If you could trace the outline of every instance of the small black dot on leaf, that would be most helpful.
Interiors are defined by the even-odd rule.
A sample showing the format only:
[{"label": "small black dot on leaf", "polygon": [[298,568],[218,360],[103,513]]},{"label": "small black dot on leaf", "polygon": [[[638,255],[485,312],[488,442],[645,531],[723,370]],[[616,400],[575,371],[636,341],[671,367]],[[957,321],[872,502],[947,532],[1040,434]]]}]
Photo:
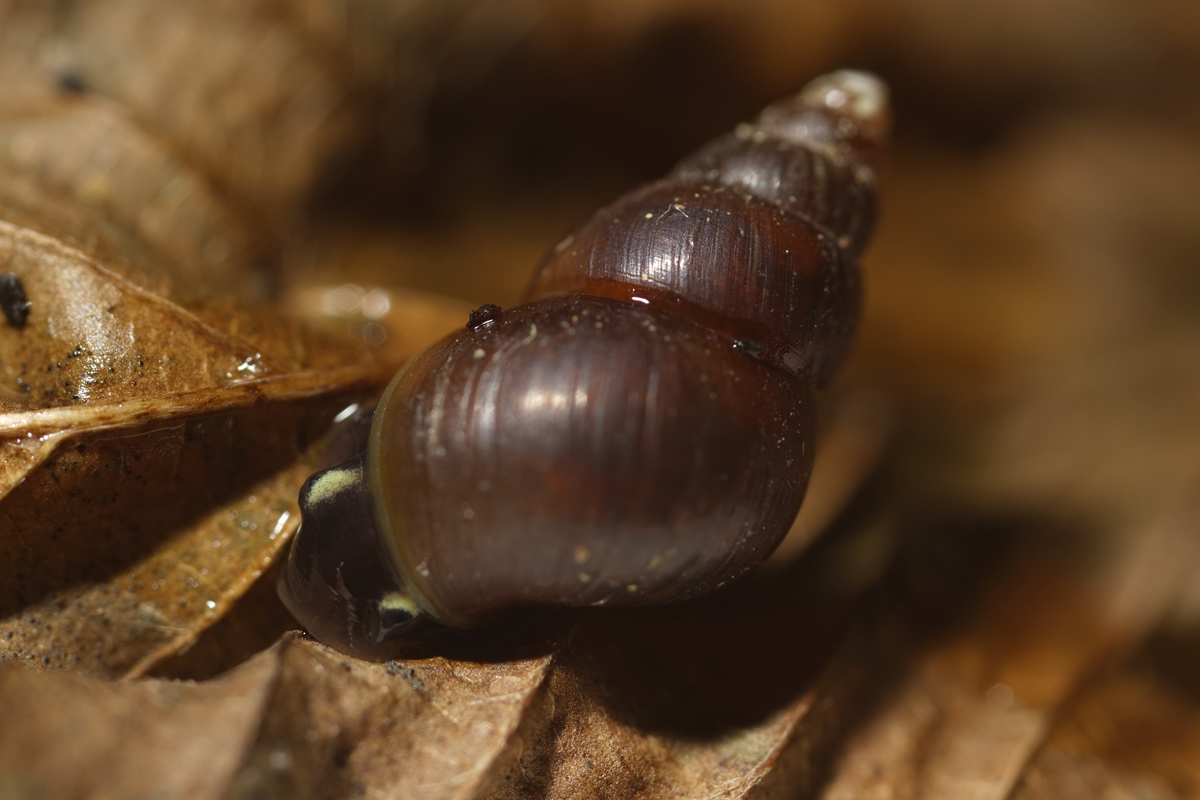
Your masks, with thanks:
[{"label": "small black dot on leaf", "polygon": [[11,273],[0,273],[0,307],[8,323],[17,328],[21,328],[26,324],[31,304],[28,300],[23,286],[20,280]]}]

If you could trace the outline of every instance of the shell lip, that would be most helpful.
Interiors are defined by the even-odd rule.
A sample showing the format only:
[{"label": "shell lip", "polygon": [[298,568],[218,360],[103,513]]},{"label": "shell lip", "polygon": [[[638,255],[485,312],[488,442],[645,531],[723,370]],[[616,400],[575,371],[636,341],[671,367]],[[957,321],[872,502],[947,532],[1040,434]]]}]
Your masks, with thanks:
[{"label": "shell lip", "polygon": [[[397,508],[399,504],[392,494],[405,490],[398,486],[389,468],[398,458],[408,455],[407,442],[397,438],[394,432],[388,430],[389,408],[393,402],[402,403],[413,379],[412,373],[424,354],[419,354],[408,362],[397,374],[381,396],[372,421],[367,449],[364,459],[369,497],[374,513],[373,519],[382,535],[376,537],[398,576],[402,576],[404,591],[422,615],[444,626],[466,629],[480,624],[483,619],[459,613],[438,603],[428,580],[421,575],[429,573],[417,569],[418,563],[408,542],[407,529],[409,522]],[[497,306],[490,312],[487,324],[471,330],[485,330],[504,312]],[[451,334],[425,352],[432,352],[451,340],[455,334]],[[381,454],[386,450],[389,454],[385,460]]]},{"label": "shell lip", "polygon": [[350,655],[371,660],[386,660],[398,653],[400,640],[418,626],[423,616],[381,542],[364,473],[363,457],[313,474],[300,491],[302,523],[291,546],[277,589],[283,604],[316,639]]}]

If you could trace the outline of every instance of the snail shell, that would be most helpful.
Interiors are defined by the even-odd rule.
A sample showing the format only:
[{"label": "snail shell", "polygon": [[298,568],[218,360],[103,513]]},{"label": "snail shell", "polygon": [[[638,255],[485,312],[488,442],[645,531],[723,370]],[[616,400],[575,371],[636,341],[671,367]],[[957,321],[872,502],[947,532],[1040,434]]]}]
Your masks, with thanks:
[{"label": "snail shell", "polygon": [[389,385],[372,416],[353,420],[349,461],[312,476],[301,492],[303,520],[280,583],[281,598],[310,632],[330,645],[362,657],[385,658],[419,618],[464,628],[501,609],[531,605],[643,605],[687,600],[736,579],[774,550],[797,513],[813,461],[814,389],[830,377],[848,346],[860,300],[856,262],[874,215],[874,169],[888,128],[886,90],[875,78],[843,71],[817,80],[795,98],[767,109],[757,122],[705,146],[664,179],[629,193],[585,222],[549,255],[533,280],[528,303],[506,311],[489,305],[472,314],[467,326],[416,357]]}]

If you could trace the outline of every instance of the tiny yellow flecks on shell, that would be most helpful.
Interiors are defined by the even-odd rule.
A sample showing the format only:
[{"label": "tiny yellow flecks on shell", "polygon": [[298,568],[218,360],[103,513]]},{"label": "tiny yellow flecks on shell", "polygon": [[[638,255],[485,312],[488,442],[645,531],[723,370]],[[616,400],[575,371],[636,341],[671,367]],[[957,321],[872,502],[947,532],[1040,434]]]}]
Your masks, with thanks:
[{"label": "tiny yellow flecks on shell", "polygon": [[346,468],[329,470],[323,474],[312,484],[308,496],[309,503],[317,504],[327,502],[339,493],[346,490],[356,483],[362,480],[362,467]]}]

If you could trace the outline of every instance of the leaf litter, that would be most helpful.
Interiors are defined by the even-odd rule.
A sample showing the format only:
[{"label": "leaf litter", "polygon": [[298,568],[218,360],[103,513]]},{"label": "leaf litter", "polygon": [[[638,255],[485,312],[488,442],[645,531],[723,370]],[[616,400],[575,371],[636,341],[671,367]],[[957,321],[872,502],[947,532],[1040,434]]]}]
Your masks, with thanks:
[{"label": "leaf litter", "polygon": [[[377,389],[399,360],[448,328],[452,310],[396,293],[389,320],[424,320],[378,347],[373,314],[321,321],[337,342],[269,311],[243,309],[275,277],[255,261],[273,246],[243,211],[276,220],[310,188],[330,155],[355,138],[356,103],[337,107],[339,69],[373,63],[350,57],[350,28],[371,17],[279,13],[261,6],[140,16],[138,2],[61,4],[55,20],[33,7],[5,11],[4,50],[38,64],[54,53],[68,97],[3,102],[19,124],[0,128],[3,271],[17,275],[31,302],[26,328],[0,325],[0,447],[0,561],[10,568],[0,592],[0,688],[9,722],[0,727],[0,792],[131,796],[709,797],[1104,796],[1186,797],[1194,794],[1196,722],[1151,672],[1131,673],[1130,660],[1150,658],[1146,638],[1165,617],[1186,615],[1187,580],[1194,582],[1194,396],[1195,330],[1140,340],[1117,327],[1090,349],[1071,348],[1081,324],[1108,325],[1139,310],[1190,308],[1187,291],[1164,303],[1152,290],[1191,280],[1153,181],[1156,147],[1129,146],[1125,132],[1084,119],[1073,133],[964,165],[951,158],[896,159],[891,202],[872,261],[864,353],[895,432],[888,449],[850,437],[827,502],[819,497],[797,550],[828,525],[828,536],[759,583],[683,608],[636,614],[599,613],[474,634],[470,643],[416,642],[411,656],[384,665],[358,662],[290,633],[272,590],[278,555],[296,525],[295,489],[311,469],[332,413]],[[1145,180],[1136,214],[1095,156]],[[1130,234],[1138,214],[1154,217],[1156,250]],[[1112,344],[1135,340],[1143,354],[1111,360]],[[246,41],[268,43],[256,63],[238,62]],[[367,24],[383,59],[390,27]],[[1194,172],[1194,146],[1171,157]],[[197,57],[194,42],[230,43]],[[1012,417],[994,413],[998,398],[1017,407]],[[173,217],[171,199],[188,198],[188,211]],[[1112,286],[1093,280],[1099,260]],[[1003,545],[983,541],[999,526]],[[1002,396],[1017,385],[1028,401]]]}]

